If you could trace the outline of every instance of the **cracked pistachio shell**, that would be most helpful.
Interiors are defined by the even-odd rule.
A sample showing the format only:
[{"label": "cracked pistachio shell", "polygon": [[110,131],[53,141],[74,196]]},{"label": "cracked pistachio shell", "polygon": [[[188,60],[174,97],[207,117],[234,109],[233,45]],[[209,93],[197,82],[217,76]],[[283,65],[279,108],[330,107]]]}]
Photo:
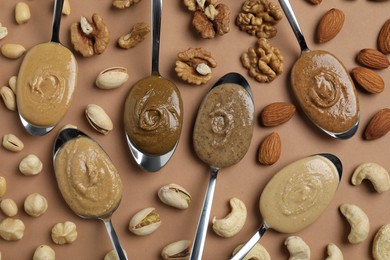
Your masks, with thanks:
[{"label": "cracked pistachio shell", "polygon": [[180,209],[184,209],[188,208],[191,202],[191,196],[187,190],[186,190],[182,187],[176,184],[169,184],[160,188],[158,192],[158,196],[162,202],[166,204],[167,205]]},{"label": "cracked pistachio shell", "polygon": [[161,254],[162,258],[166,260],[173,259],[178,260],[182,260],[189,259],[190,254],[191,250],[191,241],[189,240],[181,240],[172,243],[166,246],[162,249]]},{"label": "cracked pistachio shell", "polygon": [[97,77],[96,82],[95,82],[97,87],[101,89],[113,89],[117,88],[121,86],[128,80],[129,76],[127,72],[127,69],[123,67],[111,67],[101,71]]},{"label": "cracked pistachio shell", "polygon": [[149,207],[139,211],[132,217],[129,223],[129,230],[136,235],[143,236],[153,233],[161,224],[161,220],[159,215],[155,210],[155,208],[153,208]]},{"label": "cracked pistachio shell", "polygon": [[86,117],[88,121],[93,128],[99,132],[103,134],[106,134],[113,129],[113,124],[110,118],[106,113],[100,106],[93,104],[89,104],[86,109],[85,112]]}]

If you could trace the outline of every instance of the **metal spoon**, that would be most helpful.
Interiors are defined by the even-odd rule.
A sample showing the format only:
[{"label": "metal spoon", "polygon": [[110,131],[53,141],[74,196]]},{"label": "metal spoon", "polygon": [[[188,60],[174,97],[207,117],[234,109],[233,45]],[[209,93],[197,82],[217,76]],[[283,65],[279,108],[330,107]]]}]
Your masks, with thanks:
[{"label": "metal spoon", "polygon": [[[263,219],[263,222],[259,230],[249,239],[247,243],[243,245],[243,247],[229,260],[240,260],[244,258],[248,253],[255,245],[269,228],[271,228]],[[342,164],[340,160],[336,155],[330,154],[325,153],[323,154],[319,154],[314,156],[321,156],[326,158],[332,163],[333,163],[337,171],[338,175],[338,182],[342,181],[341,180],[342,174]]]},{"label": "metal spoon", "polygon": [[[179,90],[177,88],[172,82],[162,77],[159,72],[159,58],[160,36],[161,19],[162,9],[162,0],[152,0],[152,71],[150,76],[139,81],[133,86],[129,93],[125,103],[125,119],[126,137],[131,153],[138,165],[146,171],[153,172],[160,170],[169,160],[173,154],[179,141],[182,123],[182,102]],[[173,147],[172,147],[167,151],[157,153],[159,154],[154,154],[145,150],[140,144],[137,145],[134,139],[134,132],[129,130],[136,124],[127,123],[128,117],[132,117],[135,113],[135,107],[129,107],[132,99],[137,91],[139,92],[145,86],[149,86],[148,89],[150,90],[162,88],[164,83],[165,84],[164,88],[173,92],[173,100],[177,100],[178,109],[177,114],[172,117],[177,116],[177,128],[174,133],[167,134],[177,139]],[[153,136],[155,143],[162,143],[166,136],[156,132],[150,131],[150,132],[141,134],[145,136],[148,135]],[[168,109],[168,113],[173,112]],[[145,90],[144,96],[148,90]]]},{"label": "metal spoon", "polygon": [[[120,200],[117,205],[108,213],[104,215],[98,216],[84,216],[79,214],[75,212],[79,217],[87,219],[99,219],[103,221],[110,238],[113,246],[120,260],[126,260],[128,259],[122,247],[118,237],[115,231],[111,221],[111,217],[113,213],[119,205]],[[72,128],[68,128],[61,131],[58,135],[55,141],[54,146],[53,153],[53,157],[54,165],[58,153],[61,149],[68,141],[81,137],[86,137],[95,142],[93,139],[83,132],[77,129]]]},{"label": "metal spoon", "polygon": [[[301,52],[301,57],[305,55],[310,52],[297,20],[290,4],[289,0],[278,0],[288,20],[297,39],[300,46]],[[359,111],[357,111],[356,122],[348,129],[344,131],[340,132],[336,132],[328,130],[323,127],[319,126],[311,116],[305,111],[306,114],[313,123],[319,128],[327,134],[335,138],[346,139],[352,137],[356,132],[358,128],[360,115]],[[349,74],[344,67],[344,71],[341,71],[342,74],[349,78],[349,80],[353,87],[353,83],[349,76]],[[343,65],[337,59],[333,54],[327,53],[330,56],[334,57],[335,64],[339,63],[343,68]],[[357,98],[356,93],[355,95],[357,110],[359,110]],[[301,103],[301,105],[304,109],[305,105]],[[333,119],[329,118],[330,122]],[[345,112],[345,107],[343,112]]]},{"label": "metal spoon", "polygon": [[[207,231],[214,193],[216,185],[216,181],[217,175],[219,171],[219,167],[214,166],[210,165],[210,177],[204,200],[195,236],[191,254],[190,259],[193,260],[195,259],[200,260],[202,259],[203,250]],[[236,84],[240,86],[247,92],[250,97],[253,107],[253,96],[252,92],[248,83],[244,77],[237,73],[229,73],[224,76],[214,84],[209,93],[216,88],[217,88],[226,83],[231,83]],[[203,102],[207,101],[207,95]],[[247,138],[251,139],[251,135],[246,137]]]},{"label": "metal spoon", "polygon": [[[65,79],[64,88],[69,88],[63,92],[64,98],[69,105],[72,99],[75,86],[77,79],[77,63],[75,58],[71,52],[65,47],[61,44],[59,39],[61,16],[62,14],[63,0],[56,0],[54,6],[54,10],[52,26],[52,33],[50,43],[44,43],[39,45],[43,46],[45,44],[53,44],[48,48],[59,48],[63,49],[65,53],[69,56],[70,61],[67,69],[71,68],[75,68],[68,82],[68,79]],[[52,130],[56,126],[57,122],[53,125],[38,125],[31,122],[19,111],[19,115],[21,122],[29,134],[36,136],[41,136],[46,134]],[[31,87],[27,85],[19,85],[18,83],[17,90],[17,98],[18,108],[23,108],[23,103],[22,94],[23,88],[27,88]],[[23,64],[28,64],[32,59],[36,59],[41,57],[30,56],[31,49],[26,55],[21,66],[19,73],[18,79],[21,79],[24,72]],[[42,117],[45,117],[45,111],[39,111],[35,105],[33,114],[41,114]],[[47,64],[42,63],[38,66],[43,68]],[[32,97],[25,97],[25,99],[29,99]],[[54,108],[50,108],[51,111]],[[66,70],[64,67],[64,71]]]}]

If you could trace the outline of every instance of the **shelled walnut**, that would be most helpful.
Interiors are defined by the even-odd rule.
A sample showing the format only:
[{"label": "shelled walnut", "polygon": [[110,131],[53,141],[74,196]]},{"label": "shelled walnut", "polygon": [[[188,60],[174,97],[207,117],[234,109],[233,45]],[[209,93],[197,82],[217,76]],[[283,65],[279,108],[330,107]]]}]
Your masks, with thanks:
[{"label": "shelled walnut", "polygon": [[144,40],[145,36],[149,33],[151,29],[149,25],[148,24],[143,22],[138,22],[140,23],[135,23],[130,32],[126,34],[121,36],[118,40],[118,45],[122,48],[127,49],[135,47],[137,45]]},{"label": "shelled walnut", "polygon": [[113,0],[112,5],[117,8],[120,9],[128,8],[129,7],[140,2],[142,0]]},{"label": "shelled walnut", "polygon": [[207,83],[211,79],[212,75],[211,68],[216,68],[217,64],[216,60],[212,57],[211,53],[202,48],[189,48],[188,50],[184,51],[178,53],[178,60],[176,61],[176,65],[175,70],[180,78],[187,82],[191,84],[199,85]]},{"label": "shelled walnut", "polygon": [[279,6],[267,0],[246,0],[243,4],[241,10],[236,19],[236,24],[242,31],[246,31],[248,34],[253,35],[259,38],[265,38],[269,39],[275,36],[277,32],[275,25],[283,18],[283,13]]},{"label": "shelled walnut", "polygon": [[110,37],[108,29],[103,20],[96,12],[92,17],[92,21],[90,21],[86,18],[82,16],[79,22],[74,22],[71,26],[71,41],[73,45],[75,50],[79,52],[82,56],[86,57],[90,57],[96,54],[100,54],[104,52],[110,40]]},{"label": "shelled walnut", "polygon": [[272,82],[278,74],[279,76],[283,71],[283,65],[284,59],[278,48],[271,45],[268,40],[264,38],[260,38],[257,42],[257,48],[250,47],[247,52],[243,53],[241,57],[241,61],[243,65],[248,71],[250,76],[262,83]]},{"label": "shelled walnut", "polygon": [[230,31],[230,10],[228,6],[222,3],[219,3],[215,0],[184,0],[185,5],[189,11],[193,12],[193,17],[192,24],[196,30],[200,34],[202,38],[210,39],[215,37],[215,35],[224,35]]}]

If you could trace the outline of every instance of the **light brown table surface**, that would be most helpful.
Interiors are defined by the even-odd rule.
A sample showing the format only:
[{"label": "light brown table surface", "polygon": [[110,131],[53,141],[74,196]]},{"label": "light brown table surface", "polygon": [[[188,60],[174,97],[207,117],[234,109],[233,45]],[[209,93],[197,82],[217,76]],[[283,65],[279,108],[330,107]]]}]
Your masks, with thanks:
[{"label": "light brown table surface", "polygon": [[[295,102],[289,89],[288,77],[291,66],[299,55],[299,47],[285,17],[277,26],[278,34],[271,42],[280,49],[285,59],[285,72],[270,84],[260,84],[249,77],[245,69],[241,66],[239,57],[247,48],[255,44],[256,38],[240,31],[233,23],[243,1],[222,1],[230,6],[232,14],[231,30],[227,35],[210,40],[201,39],[193,30],[191,24],[192,15],[186,9],[181,1],[164,1],[163,6],[160,69],[162,75],[174,81],[180,89],[184,104],[184,122],[181,138],[176,152],[169,163],[158,173],[142,172],[132,159],[125,140],[122,119],[124,101],[130,88],[136,81],[149,75],[151,68],[151,34],[136,48],[124,51],[115,46],[117,38],[130,30],[133,24],[141,21],[150,23],[150,1],[145,0],[126,10],[116,10],[111,7],[111,0],[88,0],[80,1],[70,0],[72,8],[71,15],[62,19],[61,39],[64,44],[72,49],[69,38],[69,28],[71,23],[78,20],[81,15],[90,18],[95,11],[103,17],[111,33],[111,41],[106,51],[101,55],[86,59],[76,54],[79,66],[79,82],[71,108],[55,130],[43,137],[31,137],[23,128],[16,113],[7,110],[4,105],[0,105],[0,136],[10,133],[17,135],[26,145],[20,153],[12,153],[0,147],[0,175],[7,179],[8,189],[4,197],[14,199],[19,207],[18,217],[25,222],[26,230],[22,240],[14,242],[8,242],[0,239],[0,249],[3,259],[31,259],[35,248],[41,244],[49,244],[56,252],[57,259],[102,259],[111,246],[103,224],[99,221],[83,220],[74,215],[64,202],[57,188],[52,163],[52,147],[58,129],[68,123],[74,124],[97,140],[109,154],[120,173],[124,186],[123,198],[120,206],[113,216],[113,223],[124,247],[131,259],[159,259],[161,249],[167,244],[182,239],[193,239],[209,176],[209,167],[196,158],[192,145],[192,128],[199,104],[205,94],[217,79],[226,73],[236,71],[246,76],[254,93],[256,117],[265,105],[278,101]],[[324,214],[312,225],[303,231],[296,234],[302,237],[311,248],[312,259],[324,259],[326,255],[326,245],[332,241],[340,247],[346,259],[371,259],[372,240],[379,227],[390,222],[390,193],[377,194],[369,183],[356,187],[350,185],[350,177],[354,169],[362,162],[376,162],[390,170],[389,150],[390,135],[374,141],[363,141],[362,134],[365,126],[373,114],[389,104],[389,88],[380,94],[371,95],[358,90],[361,112],[361,125],[356,135],[349,140],[341,141],[330,138],[315,128],[299,110],[290,121],[278,127],[268,128],[256,124],[250,148],[243,160],[236,165],[219,172],[211,216],[223,217],[230,211],[228,202],[231,197],[237,197],[244,201],[248,210],[248,217],[244,228],[234,238],[220,238],[210,229],[207,236],[203,259],[227,259],[238,244],[248,240],[261,224],[258,202],[262,189],[273,174],[290,162],[315,153],[328,152],[338,155],[344,164],[344,175],[335,198]],[[347,1],[324,1],[320,6],[313,6],[302,0],[296,0],[293,5],[309,46],[313,49],[324,49],[333,53],[341,59],[349,70],[356,66],[355,56],[361,48],[376,48],[376,39],[381,26],[389,17],[390,2],[373,2],[365,0]],[[32,17],[27,24],[17,25],[14,20],[15,0],[0,0],[0,22],[9,29],[9,34],[1,43],[20,43],[28,49],[35,45],[50,40],[52,14],[52,1],[34,0],[25,1],[30,5]],[[208,84],[201,86],[190,86],[175,75],[174,68],[177,53],[190,47],[202,47],[212,52],[219,65],[213,71],[213,78]],[[350,245],[347,240],[349,225],[337,209],[341,203],[353,203],[361,207],[370,218],[370,232],[367,240],[357,245]],[[314,32],[321,15],[333,7],[341,8],[346,14],[344,27],[338,36],[327,44],[317,45],[314,40]],[[162,225],[154,234],[138,238],[126,229],[133,214],[145,207],[155,207],[162,219]],[[157,190],[167,183],[178,183],[191,193],[193,200],[188,210],[178,210],[162,204],[157,197]],[[108,91],[99,90],[93,83],[100,70],[113,66],[124,66],[129,70],[130,78],[126,84],[119,89]],[[280,160],[272,166],[261,166],[257,161],[257,152],[261,140],[272,131],[278,132],[282,141],[282,152]],[[84,116],[84,109],[91,102],[104,108],[113,121],[115,130],[104,136],[92,129]],[[54,224],[68,220],[77,223],[78,237],[74,244],[58,246],[51,241],[50,231]],[[289,236],[269,230],[261,240],[273,259],[287,259],[289,255],[282,242]],[[36,218],[28,216],[23,209],[24,198],[32,192],[40,193],[48,199],[49,208],[43,216]],[[19,161],[29,153],[38,155],[44,163],[44,169],[38,176],[24,177],[18,170]],[[12,60],[0,57],[0,85],[6,85],[10,76],[17,74],[22,59]],[[390,73],[389,69],[378,72],[389,86]],[[0,219],[6,217],[0,212]]]}]

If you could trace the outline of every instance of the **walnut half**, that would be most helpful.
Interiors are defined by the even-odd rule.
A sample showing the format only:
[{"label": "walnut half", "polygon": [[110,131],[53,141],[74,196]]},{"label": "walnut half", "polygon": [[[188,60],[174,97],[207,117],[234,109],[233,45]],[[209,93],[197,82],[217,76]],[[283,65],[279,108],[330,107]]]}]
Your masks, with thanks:
[{"label": "walnut half", "polygon": [[129,33],[122,36],[118,39],[118,45],[122,48],[127,49],[135,47],[137,45],[144,40],[145,36],[149,33],[151,29],[149,25],[148,24],[143,22],[139,22],[134,25]]},{"label": "walnut half", "polygon": [[113,0],[112,5],[117,8],[120,9],[128,8],[129,7],[140,2],[142,0]]}]

